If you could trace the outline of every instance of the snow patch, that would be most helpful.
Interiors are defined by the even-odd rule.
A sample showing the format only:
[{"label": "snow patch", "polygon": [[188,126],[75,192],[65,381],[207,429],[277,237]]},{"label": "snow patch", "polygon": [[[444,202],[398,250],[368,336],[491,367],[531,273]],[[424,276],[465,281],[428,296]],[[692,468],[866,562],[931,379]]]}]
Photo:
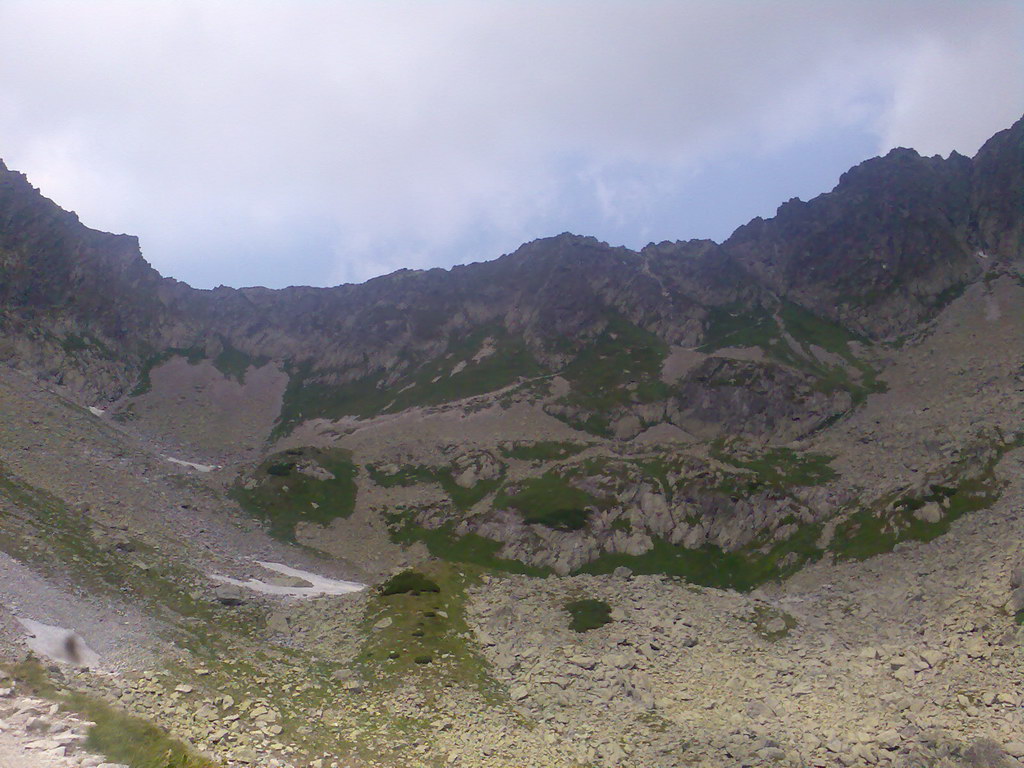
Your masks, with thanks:
[{"label": "snow patch", "polygon": [[75,632],[61,627],[15,616],[29,634],[26,643],[33,652],[59,662],[70,664],[77,667],[94,668],[99,665],[99,655],[88,646],[82,637]]},{"label": "snow patch", "polygon": [[483,340],[481,347],[472,359],[472,362],[477,363],[495,354],[496,350],[496,343],[493,337],[488,337]]},{"label": "snow patch", "polygon": [[98,417],[102,417],[106,412],[105,410],[98,407],[92,406],[88,406],[89,412]]},{"label": "snow patch", "polygon": [[175,464],[191,468],[203,473],[207,473],[220,468],[220,465],[207,465],[190,462],[172,457],[166,457],[167,460]]},{"label": "snow patch", "polygon": [[365,584],[340,580],[329,579],[310,572],[271,562],[258,561],[257,564],[268,570],[301,579],[309,583],[310,587],[292,587],[270,584],[254,578],[243,581],[218,574],[210,574],[212,579],[252,590],[264,594],[291,597],[312,597],[324,595],[336,595],[349,594],[366,588]]}]

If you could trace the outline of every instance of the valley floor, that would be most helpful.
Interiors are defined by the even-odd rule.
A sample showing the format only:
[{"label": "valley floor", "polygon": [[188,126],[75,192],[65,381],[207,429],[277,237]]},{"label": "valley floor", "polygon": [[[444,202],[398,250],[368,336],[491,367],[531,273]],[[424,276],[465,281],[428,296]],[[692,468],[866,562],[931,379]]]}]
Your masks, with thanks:
[{"label": "valley floor", "polygon": [[[381,488],[358,501],[353,515],[330,526],[299,525],[297,544],[273,538],[226,496],[241,458],[199,449],[89,411],[21,374],[0,367],[0,642],[9,667],[27,655],[24,618],[75,631],[100,657],[93,670],[45,660],[60,685],[152,721],[193,747],[189,768],[209,766],[540,768],[671,768],[675,766],[1002,766],[1024,766],[1024,635],[1012,594],[1024,540],[1024,449],[1008,438],[992,472],[1001,494],[988,509],[966,514],[931,541],[902,541],[889,553],[834,561],[830,552],[788,579],[746,593],[700,586],[659,575],[525,576],[448,563],[429,557],[423,545],[400,547],[374,511],[433,491]],[[842,479],[816,492],[839,495],[841,482],[883,493],[918,486],[978,433],[1012,436],[1023,429],[1024,289],[1010,280],[976,285],[884,371],[890,391],[873,395],[852,415],[802,446],[834,455]],[[413,461],[457,439],[484,440],[500,417],[505,435],[564,439],[565,424],[512,409],[459,416],[395,417],[347,431],[337,424],[308,426],[310,436],[351,450],[360,466],[389,458],[388,441],[400,431]],[[608,602],[611,621],[587,632],[572,631],[565,604],[586,598]],[[412,564],[438,587],[386,596],[375,585]],[[0,762],[26,742],[17,729],[0,727]],[[304,573],[323,577],[336,593],[303,597]],[[91,764],[52,756],[11,764],[35,768]],[[22,677],[13,696],[34,696],[39,680]],[[0,721],[13,723],[19,706],[0,700]],[[339,581],[366,583],[374,587],[345,594]]]}]

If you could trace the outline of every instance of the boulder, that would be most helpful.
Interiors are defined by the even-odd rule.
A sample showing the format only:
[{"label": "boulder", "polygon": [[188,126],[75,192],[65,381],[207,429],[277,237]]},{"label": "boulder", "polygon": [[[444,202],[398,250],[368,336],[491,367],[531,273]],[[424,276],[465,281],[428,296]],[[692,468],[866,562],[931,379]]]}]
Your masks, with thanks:
[{"label": "boulder", "polygon": [[1010,575],[1010,585],[1012,589],[1024,587],[1024,564],[1021,564],[1013,569]]},{"label": "boulder", "polygon": [[1005,606],[1007,611],[1012,614],[1016,614],[1024,611],[1024,587],[1018,587],[1012,591],[1011,595]]},{"label": "boulder", "polygon": [[217,587],[213,590],[213,596],[216,601],[225,606],[238,606],[248,602],[250,596],[247,591],[238,586],[230,584],[224,584]]},{"label": "boulder", "polygon": [[943,518],[943,508],[936,502],[929,502],[914,512],[914,516],[919,520],[932,524],[937,523]]},{"label": "boulder", "polygon": [[991,739],[985,738],[979,738],[972,742],[963,753],[963,763],[970,768],[1010,768],[1014,762],[1006,754],[1000,744]]}]

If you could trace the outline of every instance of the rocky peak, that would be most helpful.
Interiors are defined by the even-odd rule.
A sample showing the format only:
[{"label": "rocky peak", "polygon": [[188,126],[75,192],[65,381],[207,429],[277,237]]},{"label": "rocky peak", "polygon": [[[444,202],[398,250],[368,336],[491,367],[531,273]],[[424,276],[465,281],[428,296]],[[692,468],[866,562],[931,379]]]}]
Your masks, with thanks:
[{"label": "rocky peak", "polygon": [[[283,367],[300,365],[334,383],[376,376],[391,384],[450,351],[457,339],[496,333],[507,337],[544,368],[557,370],[591,345],[618,319],[663,342],[692,348],[708,341],[713,315],[740,307],[769,313],[784,300],[855,334],[879,340],[911,331],[984,270],[979,251],[1009,259],[1020,253],[1021,123],[991,138],[976,157],[925,158],[905,148],[865,162],[843,175],[835,189],[807,202],[789,200],[772,219],[753,219],[720,245],[705,240],[652,244],[637,252],[571,233],[535,240],[496,260],[441,270],[404,270],[355,286],[199,290],[162,277],[142,259],[136,238],[92,231],[33,189],[22,174],[0,170],[0,299],[9,336],[32,336],[47,369],[63,370],[97,363],[74,339],[94,338],[123,371],[116,383],[109,380],[100,388],[117,395],[141,369],[145,356],[181,348],[208,350],[228,345],[249,355],[277,360]],[[75,348],[55,355],[54,345]]]}]

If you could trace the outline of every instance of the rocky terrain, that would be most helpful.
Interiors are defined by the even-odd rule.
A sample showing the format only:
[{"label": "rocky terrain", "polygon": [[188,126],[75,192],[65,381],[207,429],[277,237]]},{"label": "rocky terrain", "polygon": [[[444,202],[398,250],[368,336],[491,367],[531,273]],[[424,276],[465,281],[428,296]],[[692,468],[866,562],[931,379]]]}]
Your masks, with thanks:
[{"label": "rocky terrain", "polygon": [[5,674],[0,709],[0,766],[270,766],[278,768],[590,766],[1024,766],[1024,529],[1024,253],[1022,238],[1024,120],[989,140],[976,157],[925,158],[903,149],[851,169],[832,192],[744,226],[725,242],[658,243],[636,252],[570,234],[533,242],[496,261],[330,288],[195,290],[151,270],[133,238],[92,232],[5,167],[0,169],[0,630]]}]

